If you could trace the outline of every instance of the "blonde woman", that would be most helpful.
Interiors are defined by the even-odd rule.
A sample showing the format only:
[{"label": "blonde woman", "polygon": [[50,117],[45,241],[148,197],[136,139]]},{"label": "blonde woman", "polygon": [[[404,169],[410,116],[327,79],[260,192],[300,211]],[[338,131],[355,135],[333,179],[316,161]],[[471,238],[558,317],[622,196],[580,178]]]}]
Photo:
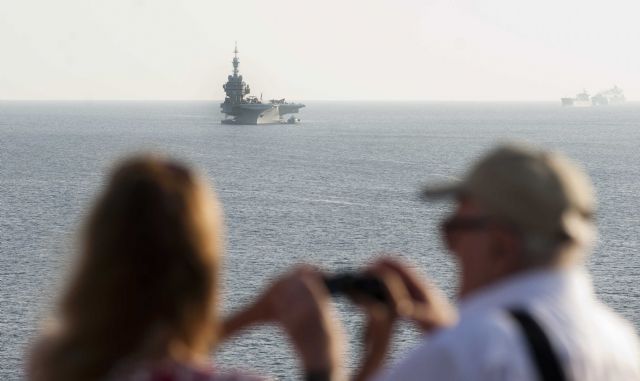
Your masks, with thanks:
[{"label": "blonde woman", "polygon": [[115,169],[105,190],[96,203],[85,227],[77,268],[61,299],[57,313],[55,329],[43,333],[31,354],[28,376],[31,381],[118,380],[162,381],[185,380],[256,380],[260,378],[237,374],[220,374],[209,360],[211,351],[221,339],[251,324],[262,323],[279,323],[290,336],[309,379],[336,379],[340,368],[337,345],[340,340],[331,326],[326,291],[319,286],[319,273],[305,268],[281,277],[252,305],[222,325],[218,313],[218,296],[221,258],[223,254],[223,226],[221,210],[215,196],[202,179],[180,164],[154,156],[142,156],[127,160]]}]

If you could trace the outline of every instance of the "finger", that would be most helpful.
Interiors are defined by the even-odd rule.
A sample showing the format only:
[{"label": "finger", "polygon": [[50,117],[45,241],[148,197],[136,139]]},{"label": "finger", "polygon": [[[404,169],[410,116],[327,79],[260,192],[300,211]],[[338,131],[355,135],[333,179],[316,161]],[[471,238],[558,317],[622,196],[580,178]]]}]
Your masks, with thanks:
[{"label": "finger", "polygon": [[321,273],[320,269],[314,265],[303,263],[294,266],[293,270],[289,273],[292,274],[312,274]]},{"label": "finger", "polygon": [[379,272],[389,272],[394,274],[401,279],[411,297],[413,302],[410,314],[405,316],[416,322],[424,331],[429,331],[435,328],[454,324],[457,319],[457,314],[455,308],[438,288],[421,279],[416,273],[407,266],[399,261],[391,258],[383,258],[374,264],[373,269]]},{"label": "finger", "polygon": [[394,316],[389,309],[384,307],[379,303],[372,306],[367,312],[368,318],[364,328],[364,338],[365,348],[375,344],[381,337],[390,336],[395,319]]},{"label": "finger", "polygon": [[377,268],[383,268],[394,272],[401,278],[412,298],[417,301],[426,302],[428,301],[428,289],[432,287],[428,282],[420,276],[407,265],[394,258],[388,257],[384,257],[375,262],[374,266]]},{"label": "finger", "polygon": [[311,294],[311,297],[319,303],[327,303],[330,298],[330,294],[325,285],[323,273],[320,269],[310,266],[305,266],[297,270],[297,275],[301,281]]},{"label": "finger", "polygon": [[383,267],[379,267],[370,269],[370,273],[380,280],[384,285],[386,293],[395,314],[402,317],[408,317],[412,315],[413,311],[413,301],[402,279],[393,271]]},{"label": "finger", "polygon": [[299,325],[304,325],[307,319],[324,318],[327,312],[329,303],[329,295],[325,287],[320,274],[317,270],[306,267],[296,269],[282,280],[282,285],[273,299],[273,308],[277,321],[282,324],[285,329],[295,329]]}]

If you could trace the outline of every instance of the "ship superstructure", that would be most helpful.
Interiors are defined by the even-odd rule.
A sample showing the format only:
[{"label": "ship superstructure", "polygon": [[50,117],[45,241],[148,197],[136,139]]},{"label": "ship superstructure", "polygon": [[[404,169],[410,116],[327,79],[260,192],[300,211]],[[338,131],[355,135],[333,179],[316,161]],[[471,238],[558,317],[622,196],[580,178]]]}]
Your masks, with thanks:
[{"label": "ship superstructure", "polygon": [[626,99],[622,90],[619,87],[615,86],[613,88],[603,91],[595,95],[592,99],[592,104],[596,106],[605,105],[624,103]]},{"label": "ship superstructure", "polygon": [[227,118],[221,122],[225,124],[263,124],[286,123],[295,123],[300,120],[292,116],[288,119],[283,118],[287,114],[297,113],[301,107],[305,107],[305,104],[285,102],[285,99],[271,100],[263,104],[262,97],[250,96],[250,86],[243,81],[243,77],[238,72],[239,63],[237,43],[234,50],[234,57],[232,61],[233,67],[233,74],[228,76],[228,80],[223,86],[226,96],[224,101],[221,105],[221,112],[225,114]]},{"label": "ship superstructure", "polygon": [[590,96],[586,90],[581,93],[577,94],[575,98],[561,98],[562,105],[564,106],[583,107],[587,107],[592,105],[590,98]]}]

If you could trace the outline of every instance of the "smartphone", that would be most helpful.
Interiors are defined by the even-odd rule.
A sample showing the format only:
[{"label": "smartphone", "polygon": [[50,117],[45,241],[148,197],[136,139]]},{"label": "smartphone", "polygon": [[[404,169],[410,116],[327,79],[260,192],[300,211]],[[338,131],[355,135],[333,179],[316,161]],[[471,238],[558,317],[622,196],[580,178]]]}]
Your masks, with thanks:
[{"label": "smartphone", "polygon": [[349,297],[368,297],[378,302],[385,303],[389,301],[386,289],[382,281],[376,277],[368,274],[351,272],[337,274],[324,276],[324,282],[331,295],[335,296],[342,295]]}]

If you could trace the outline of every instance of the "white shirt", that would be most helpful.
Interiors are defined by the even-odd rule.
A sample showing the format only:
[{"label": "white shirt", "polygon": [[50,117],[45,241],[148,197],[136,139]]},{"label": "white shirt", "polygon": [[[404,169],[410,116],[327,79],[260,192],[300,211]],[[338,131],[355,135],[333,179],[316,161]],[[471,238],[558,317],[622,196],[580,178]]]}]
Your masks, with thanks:
[{"label": "white shirt", "polygon": [[508,313],[509,308],[520,307],[528,311],[545,332],[569,380],[640,380],[640,343],[633,327],[610,310],[595,297],[589,276],[581,269],[536,271],[516,276],[483,289],[465,298],[460,305],[460,319],[457,325],[425,337],[424,341],[396,365],[379,376],[375,381],[450,380],[537,380],[539,376],[529,351],[529,347],[518,325]]}]

